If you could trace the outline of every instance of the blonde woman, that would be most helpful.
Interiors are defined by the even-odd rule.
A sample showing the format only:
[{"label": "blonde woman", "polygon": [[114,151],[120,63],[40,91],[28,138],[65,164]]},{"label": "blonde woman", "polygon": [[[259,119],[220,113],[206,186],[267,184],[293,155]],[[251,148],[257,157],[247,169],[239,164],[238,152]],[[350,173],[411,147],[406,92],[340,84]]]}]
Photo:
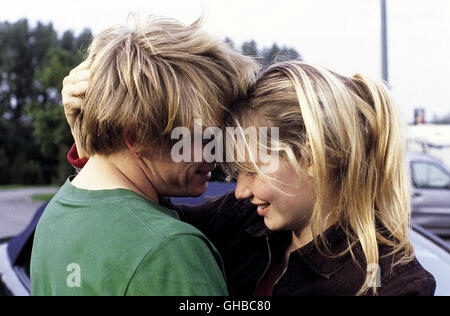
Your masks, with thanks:
[{"label": "blonde woman", "polygon": [[269,150],[279,153],[279,167],[272,170],[258,160],[248,143],[233,143],[238,152],[247,153],[245,161],[229,164],[238,176],[236,190],[196,207],[174,205],[165,200],[165,205],[177,211],[181,219],[199,228],[217,247],[224,261],[229,294],[237,295],[434,295],[435,279],[417,262],[409,237],[410,225],[409,182],[404,163],[403,126],[387,89],[384,85],[363,76],[345,77],[322,68],[299,62],[285,62],[270,67],[261,74],[245,99],[233,106],[224,126],[234,126],[244,132],[247,127],[279,127],[279,142]]}]

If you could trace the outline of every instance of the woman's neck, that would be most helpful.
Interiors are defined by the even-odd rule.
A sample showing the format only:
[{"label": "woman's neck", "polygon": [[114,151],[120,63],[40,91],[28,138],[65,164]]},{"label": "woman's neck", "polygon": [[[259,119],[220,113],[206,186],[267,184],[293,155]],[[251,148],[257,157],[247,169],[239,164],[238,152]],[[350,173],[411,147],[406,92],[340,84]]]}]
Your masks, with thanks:
[{"label": "woman's neck", "polygon": [[291,252],[303,247],[308,244],[312,241],[314,237],[312,233],[311,226],[312,225],[307,226],[301,230],[292,230],[292,239],[291,244],[289,248],[289,252]]},{"label": "woman's neck", "polygon": [[322,204],[322,209],[327,210],[325,213],[325,217],[319,231],[313,233],[311,221],[305,226],[292,230],[292,240],[291,244],[289,248],[291,252],[303,247],[310,243],[316,237],[322,232],[320,231],[325,231],[332,226],[337,222],[336,213],[336,207],[338,199],[336,194],[327,193],[327,198]]},{"label": "woman's neck", "polygon": [[151,180],[147,177],[145,172],[141,169],[141,165],[138,158],[134,154],[126,150],[108,155],[95,155],[89,159],[87,163],[77,176],[72,181],[72,185],[80,189],[93,190],[128,189],[157,203],[159,202],[158,194],[153,185]]}]

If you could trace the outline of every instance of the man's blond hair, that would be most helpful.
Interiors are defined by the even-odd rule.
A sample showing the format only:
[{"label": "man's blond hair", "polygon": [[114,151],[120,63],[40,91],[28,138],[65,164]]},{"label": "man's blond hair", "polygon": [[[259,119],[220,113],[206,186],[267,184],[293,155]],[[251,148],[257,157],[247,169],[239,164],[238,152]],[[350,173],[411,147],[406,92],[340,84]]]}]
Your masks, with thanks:
[{"label": "man's blond hair", "polygon": [[124,134],[131,135],[135,152],[141,152],[155,145],[165,149],[171,145],[171,129],[180,126],[193,128],[195,119],[200,119],[204,126],[220,126],[224,115],[224,111],[233,100],[244,95],[253,82],[258,67],[251,58],[243,56],[218,39],[201,30],[202,18],[190,25],[185,25],[173,19],[152,17],[143,24],[137,24],[134,30],[127,26],[114,26],[97,35],[90,46],[88,59],[92,60],[90,85],[85,97],[85,102],[75,126],[80,137],[79,141],[88,155],[99,154],[108,154],[124,146]]}]

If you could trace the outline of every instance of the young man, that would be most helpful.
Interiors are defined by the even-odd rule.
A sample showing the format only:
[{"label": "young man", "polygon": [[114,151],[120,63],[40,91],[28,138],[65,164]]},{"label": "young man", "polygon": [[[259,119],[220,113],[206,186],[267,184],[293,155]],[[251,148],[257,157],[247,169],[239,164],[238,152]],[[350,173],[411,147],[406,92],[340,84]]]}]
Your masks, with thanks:
[{"label": "young man", "polygon": [[252,60],[237,53],[218,40],[202,32],[198,21],[188,27],[172,19],[152,19],[133,30],[127,27],[113,27],[98,35],[91,44],[87,63],[89,67],[89,87],[83,101],[83,108],[70,125],[77,144],[91,158],[75,178],[69,178],[48,206],[36,230],[31,263],[32,295],[226,295],[227,291],[223,276],[222,262],[216,249],[202,233],[193,227],[178,220],[177,214],[159,204],[159,196],[198,196],[204,193],[214,163],[176,163],[170,158],[171,132],[177,125],[193,129],[196,118],[207,126],[220,126],[224,108],[236,98],[244,94],[253,81],[256,67]]}]

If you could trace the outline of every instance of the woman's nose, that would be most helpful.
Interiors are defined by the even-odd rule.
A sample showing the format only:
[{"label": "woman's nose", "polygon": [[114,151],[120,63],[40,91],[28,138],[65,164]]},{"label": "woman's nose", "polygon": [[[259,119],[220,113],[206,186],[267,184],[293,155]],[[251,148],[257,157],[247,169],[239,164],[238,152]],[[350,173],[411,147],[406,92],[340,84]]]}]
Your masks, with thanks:
[{"label": "woman's nose", "polygon": [[237,181],[237,185],[235,191],[235,195],[237,199],[244,199],[249,198],[252,196],[252,192],[250,188],[251,178],[252,177],[243,173],[239,173]]}]

